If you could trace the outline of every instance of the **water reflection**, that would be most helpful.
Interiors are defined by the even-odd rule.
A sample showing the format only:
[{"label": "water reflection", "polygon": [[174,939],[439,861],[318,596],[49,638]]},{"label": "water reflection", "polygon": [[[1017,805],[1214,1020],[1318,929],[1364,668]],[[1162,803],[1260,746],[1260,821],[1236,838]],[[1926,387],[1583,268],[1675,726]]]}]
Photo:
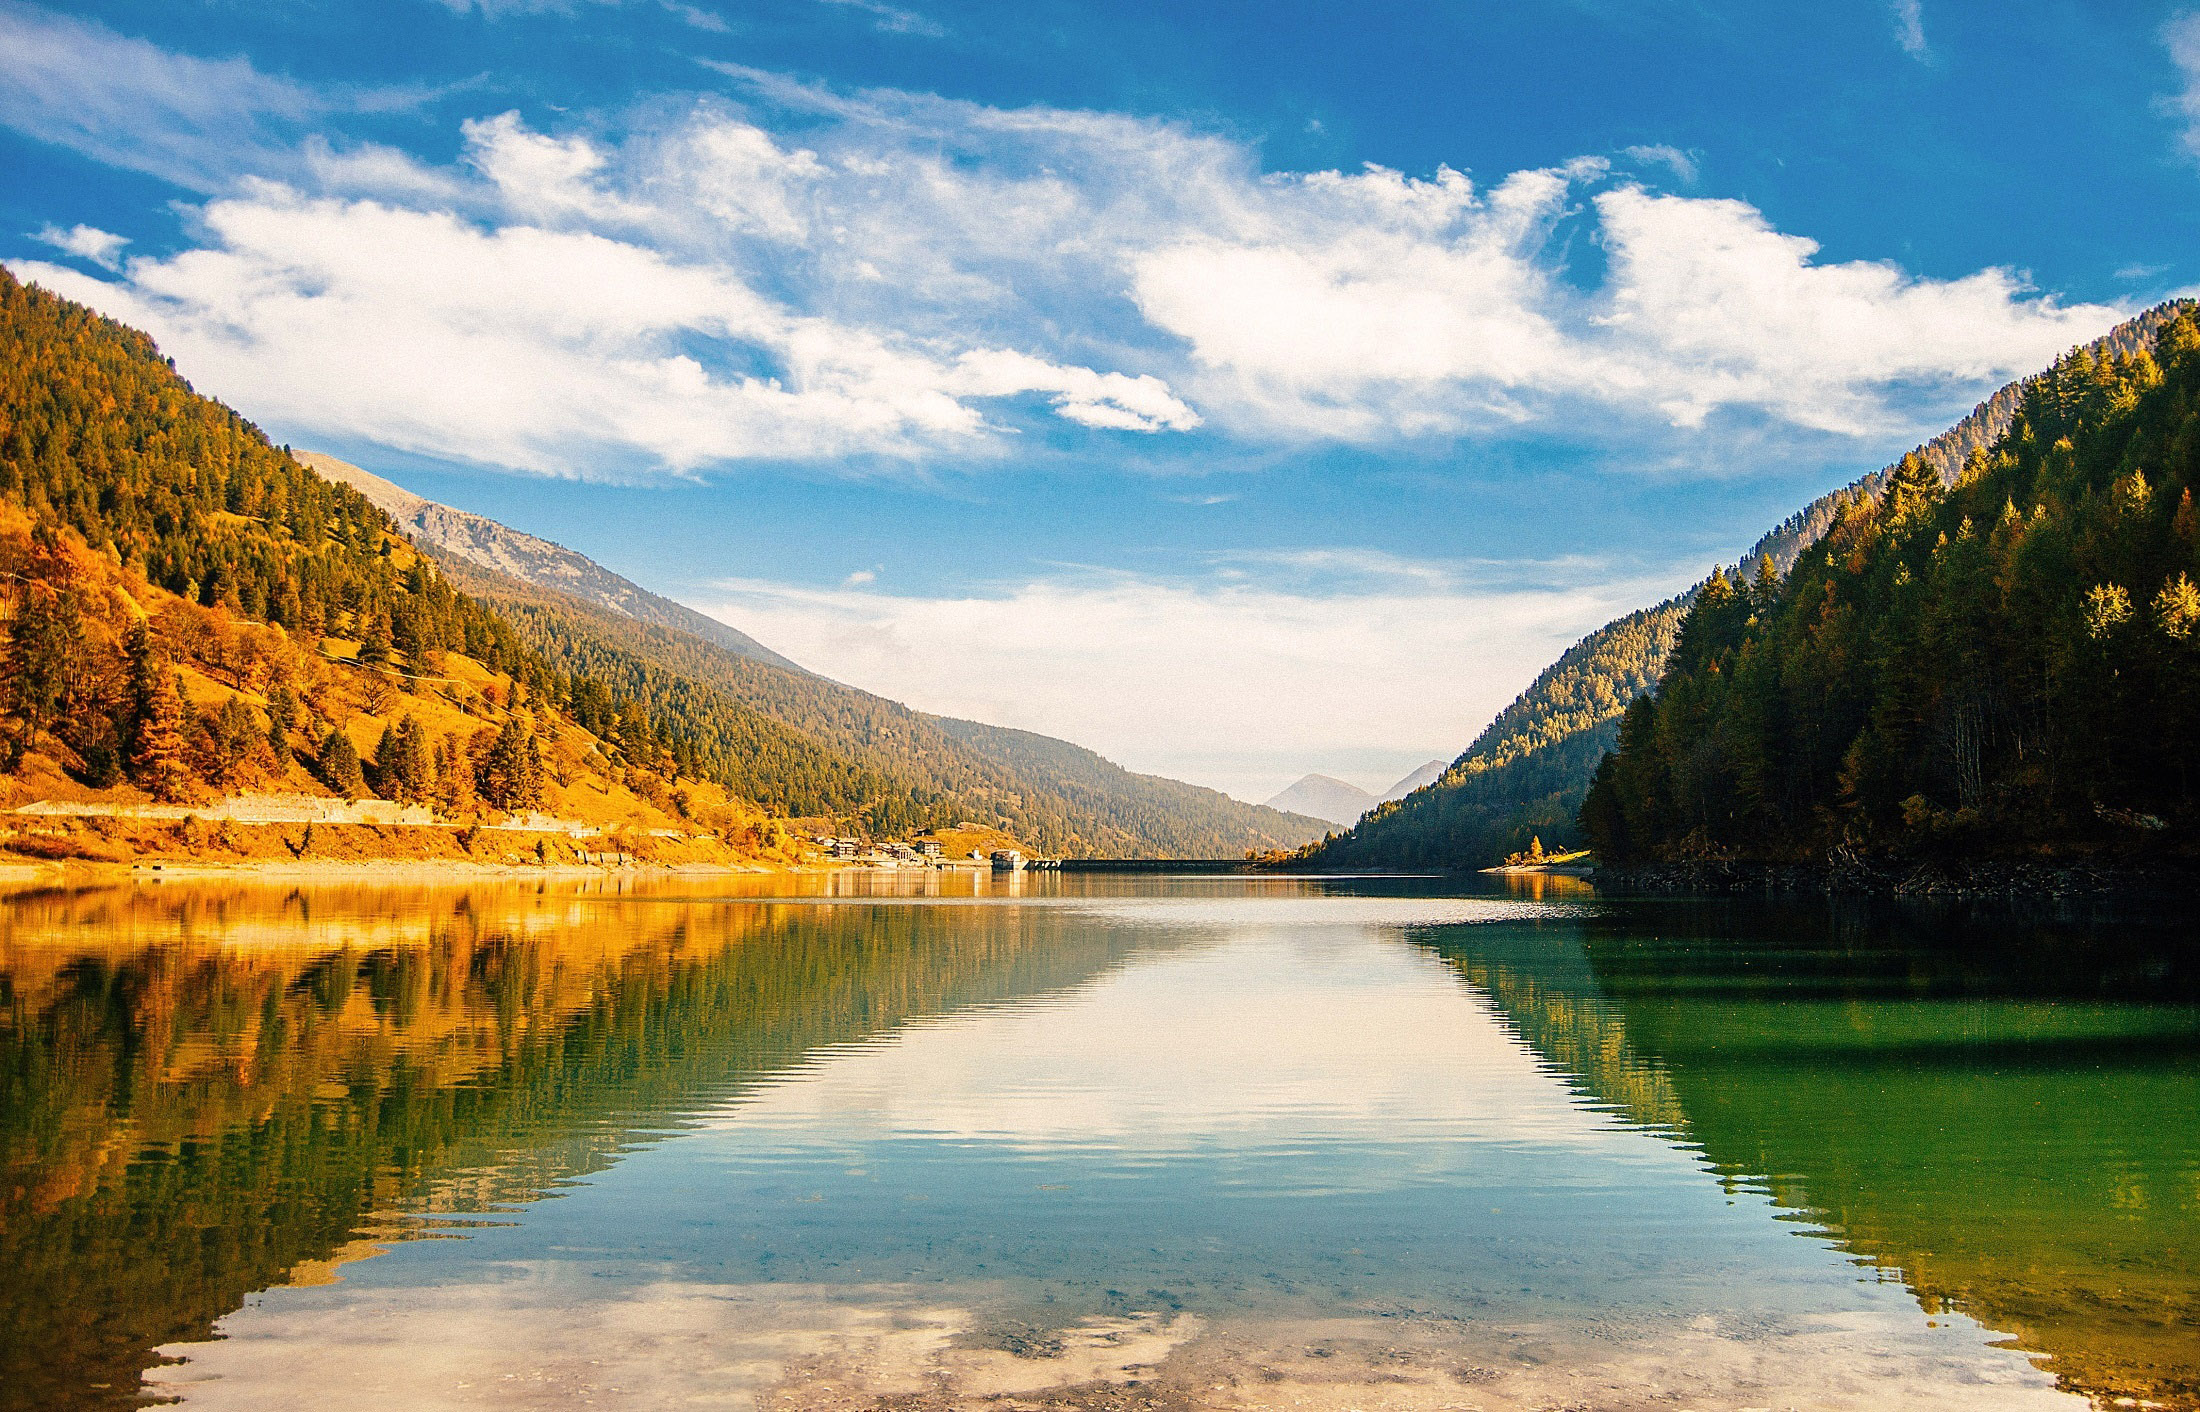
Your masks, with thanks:
[{"label": "water reflection", "polygon": [[697,1104],[823,1047],[956,1007],[1070,985],[1117,961],[1133,938],[1103,927],[1064,928],[1061,915],[1010,908],[971,909],[944,929],[915,909],[867,911],[854,921],[831,906],[693,896],[693,883],[652,887],[282,889],[242,884],[23,894],[0,909],[0,1316],[0,1404],[29,1407],[136,1402],[138,1375],[164,1343],[207,1338],[214,1321],[269,1284],[327,1281],[335,1264],[374,1253],[382,1242],[449,1232],[441,1212],[495,1213],[604,1167],[641,1132],[680,1122]]},{"label": "water reflection", "polygon": [[[129,1405],[148,1367],[153,1392],[207,1407],[664,1405],[985,1407],[1024,1397],[1060,1407],[1723,1405],[2021,1407],[2085,1395],[2195,1404],[2196,1013],[2189,979],[2151,946],[2103,928],[1983,936],[1830,913],[1593,904],[1571,879],[1516,879],[1502,896],[1442,897],[1428,884],[903,875],[784,880],[341,889],[214,885],[16,896],[0,920],[0,1406]],[[2053,1376],[1992,1345],[2013,1335]]]},{"label": "water reflection", "polygon": [[1606,907],[1580,926],[1532,936],[1438,940],[1440,952],[1468,982],[1496,998],[1523,1037],[1584,1092],[1634,1123],[1686,1137],[1730,1185],[1763,1191],[1869,1266],[1907,1286],[1927,1313],[1962,1311],[2038,1357],[2064,1386],[2104,1404],[2200,1407],[2200,980],[2181,925],[2158,918],[2077,921],[1982,911],[1660,902]]}]

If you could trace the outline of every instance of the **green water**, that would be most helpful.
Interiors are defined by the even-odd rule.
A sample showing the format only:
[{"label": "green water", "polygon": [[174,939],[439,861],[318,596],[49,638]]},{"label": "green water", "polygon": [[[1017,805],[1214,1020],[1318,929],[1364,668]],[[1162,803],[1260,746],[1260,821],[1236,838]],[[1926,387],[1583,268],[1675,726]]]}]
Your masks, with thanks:
[{"label": "green water", "polygon": [[848,876],[784,897],[755,882],[351,887],[194,883],[0,898],[0,1406],[673,1407],[1996,1408],[2145,1402],[2200,1408],[2200,967],[2174,918],[2059,919],[1477,894],[1418,884],[1230,878],[940,880]]}]

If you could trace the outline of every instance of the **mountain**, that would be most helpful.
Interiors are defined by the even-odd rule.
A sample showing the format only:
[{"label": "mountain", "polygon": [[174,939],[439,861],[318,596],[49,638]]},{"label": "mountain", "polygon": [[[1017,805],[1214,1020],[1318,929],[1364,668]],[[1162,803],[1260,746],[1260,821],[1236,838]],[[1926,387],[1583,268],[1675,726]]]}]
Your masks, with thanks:
[{"label": "mountain", "polygon": [[328,480],[353,487],[389,515],[414,543],[539,587],[556,590],[626,618],[692,634],[736,654],[796,672],[803,669],[739,631],[691,608],[650,592],[573,551],[484,517],[420,497],[381,477],[328,454],[308,450],[292,452],[298,460]]},{"label": "mountain", "polygon": [[2200,478],[2200,327],[2190,303],[2157,310],[2133,352],[2078,350],[2023,385],[2002,433],[1970,454],[1952,485],[1933,461],[1915,453],[1889,471],[1876,494],[1855,494],[1783,579],[1767,570],[1745,585],[1717,573],[1696,596],[1657,691],[1629,707],[1616,754],[1599,769],[1581,818],[1599,852],[1614,861],[1687,859],[1812,860],[1836,851],[1887,856],[2185,855],[2200,847],[2200,796],[2188,757],[2200,716],[2200,531],[2192,490]]},{"label": "mountain", "polygon": [[1266,802],[1266,807],[1307,815],[1348,827],[1378,802],[1376,797],[1359,787],[1333,777],[1317,773],[1309,773]]},{"label": "mountain", "polygon": [[1441,777],[1447,768],[1446,762],[1440,759],[1426,762],[1393,784],[1378,797],[1383,801],[1395,800],[1433,783]]},{"label": "mountain", "polygon": [[[761,717],[864,773],[869,795],[859,806],[874,831],[901,832],[965,820],[1000,829],[1045,853],[1102,856],[1230,857],[1297,847],[1323,832],[1322,820],[1242,803],[1214,790],[1126,770],[1091,751],[1038,734],[934,715],[813,675],[724,624],[643,589],[575,551],[413,494],[369,471],[308,451],[307,464],[372,498],[400,521],[454,583],[512,623],[521,642],[567,672],[607,684],[612,694],[655,705],[713,741]],[[733,782],[777,803],[776,781],[739,773],[737,752],[728,751]],[[582,702],[582,719],[595,721],[612,703]]]},{"label": "mountain", "polygon": [[[526,646],[510,621],[457,589],[358,491],[321,479],[225,406],[196,394],[144,335],[0,272],[0,803],[61,802],[99,826],[9,829],[11,847],[117,859],[151,847],[218,856],[422,849],[442,857],[515,852],[534,843],[511,834],[373,830],[356,799],[365,794],[457,825],[504,824],[539,809],[601,829],[633,828],[633,850],[727,862],[737,835],[765,848],[755,794],[727,789],[733,753],[750,774],[803,782],[817,804],[858,803],[877,786],[864,771],[753,711],[739,722],[738,751],[715,755],[684,722],[630,704],[617,715],[583,709],[609,696],[601,682],[556,666]],[[328,826],[300,831],[241,817],[210,830],[181,814],[243,795],[290,797],[282,809]]]},{"label": "mountain", "polygon": [[[772,819],[821,819],[880,836],[973,820],[1048,852],[1225,856],[1294,846],[1320,834],[1321,822],[1254,807],[1180,782],[1136,775],[1066,742],[926,715],[807,674],[740,634],[645,592],[576,554],[354,475],[373,492],[322,476],[221,404],[195,394],[146,336],[0,271],[0,805],[48,801],[99,817],[67,846],[119,858],[142,844],[193,850],[330,848],[395,849],[430,837],[419,830],[379,834],[353,799],[367,793],[457,826],[435,848],[511,850],[521,839],[476,831],[540,809],[595,827],[633,830],[617,850],[715,862],[778,849],[785,834]],[[133,822],[185,807],[235,814],[237,796],[274,794],[331,826],[304,834],[231,817],[215,849],[198,822],[163,844]],[[0,848],[48,835],[0,826]],[[537,576],[548,588],[480,563],[482,557]],[[404,515],[420,540],[409,539],[377,498]]]},{"label": "mountain", "polygon": [[[1512,703],[1437,782],[1371,814],[1349,832],[1303,851],[1295,862],[1315,868],[1478,867],[1494,864],[1539,836],[1549,845],[1581,838],[1577,814],[1602,755],[1618,743],[1621,716],[1636,698],[1660,681],[1696,589],[1663,604],[1621,617],[1583,638]],[[1848,506],[1878,500],[1900,462],[1820,497],[1763,536],[1743,558],[1739,577],[1754,578],[1762,563],[1783,574],[1831,529]],[[2001,388],[1960,421],[1910,454],[1950,486],[1973,457],[2005,435],[2036,378],[2025,378]],[[2080,350],[2099,361],[2149,349],[2169,323],[2193,305],[2174,300],[2136,317]]]},{"label": "mountain", "polygon": [[1266,807],[1298,813],[1348,827],[1379,803],[1397,799],[1438,779],[1447,767],[1443,760],[1432,760],[1421,765],[1376,796],[1357,786],[1324,774],[1310,773],[1266,802]]},{"label": "mountain", "polygon": [[[2010,427],[2028,390],[2046,373],[2006,384],[1946,431],[1919,446],[1914,453],[1938,475],[1943,485],[1952,487],[1972,457],[2001,439]],[[1785,575],[1797,558],[1832,527],[1846,502],[1861,494],[1878,498],[1896,467],[1889,466],[1818,498],[1762,537],[1740,561],[1744,578],[1752,576],[1758,559],[1770,558],[1778,572]],[[2152,348],[2163,328],[2181,312],[2194,307],[2190,300],[2171,300],[2133,318],[2082,348],[2096,359],[2112,359]]]},{"label": "mountain", "polygon": [[1481,866],[1527,847],[1532,836],[1554,843],[1574,832],[1573,819],[1598,761],[1617,739],[1619,717],[1630,701],[1657,681],[1685,608],[1685,599],[1676,599],[1607,624],[1575,645],[1500,714],[1435,780],[1377,806],[1351,829],[1305,851],[1300,862],[1323,868],[1455,868]]}]

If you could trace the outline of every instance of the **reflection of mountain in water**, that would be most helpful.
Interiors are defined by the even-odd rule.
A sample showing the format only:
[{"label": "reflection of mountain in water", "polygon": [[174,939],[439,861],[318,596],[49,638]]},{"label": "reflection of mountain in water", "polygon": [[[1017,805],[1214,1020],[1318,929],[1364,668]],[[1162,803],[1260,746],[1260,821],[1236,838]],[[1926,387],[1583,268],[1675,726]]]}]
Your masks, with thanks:
[{"label": "reflection of mountain in water", "polygon": [[1662,906],[1495,936],[1431,939],[1466,981],[1493,997],[1525,1040],[1591,1098],[1632,1122],[1685,1136],[1726,1180],[1762,1186],[1779,1204],[1804,1213],[1844,1249],[1902,1279],[1928,1313],[1952,1306],[2038,1354],[2066,1388],[2097,1398],[2200,1408],[2200,1076],[2200,1022],[2189,950],[2181,969],[2162,960],[2183,938],[2162,933],[1957,923],[1795,909]]},{"label": "reflection of mountain in water", "polygon": [[0,1270],[0,1406],[135,1405],[140,1374],[163,1343],[201,1339],[254,1289],[330,1278],[333,1264],[374,1252],[371,1241],[441,1233],[432,1213],[493,1210],[610,1164],[624,1145],[799,1062],[818,1047],[863,1040],[915,1017],[1072,986],[1112,966],[1131,946],[1130,934],[1047,908],[786,904],[717,899],[699,904],[495,885],[462,889],[311,890],[203,887],[18,896],[0,911]]}]

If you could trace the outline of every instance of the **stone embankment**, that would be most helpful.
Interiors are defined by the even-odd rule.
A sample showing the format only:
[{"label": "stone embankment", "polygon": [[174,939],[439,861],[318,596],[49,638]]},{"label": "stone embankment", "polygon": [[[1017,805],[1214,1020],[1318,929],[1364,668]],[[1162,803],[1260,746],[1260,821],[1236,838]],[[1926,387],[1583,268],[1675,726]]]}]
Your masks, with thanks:
[{"label": "stone embankment", "polygon": [[[177,822],[194,819],[206,822],[265,825],[300,824],[362,825],[405,827],[471,828],[584,838],[601,836],[602,827],[533,811],[508,815],[494,822],[463,824],[439,817],[429,806],[374,799],[354,800],[298,794],[238,795],[201,804],[170,804],[45,800],[23,805],[9,812],[28,818],[106,818]],[[652,836],[672,838],[690,836],[677,829],[655,828],[644,831]]]}]

